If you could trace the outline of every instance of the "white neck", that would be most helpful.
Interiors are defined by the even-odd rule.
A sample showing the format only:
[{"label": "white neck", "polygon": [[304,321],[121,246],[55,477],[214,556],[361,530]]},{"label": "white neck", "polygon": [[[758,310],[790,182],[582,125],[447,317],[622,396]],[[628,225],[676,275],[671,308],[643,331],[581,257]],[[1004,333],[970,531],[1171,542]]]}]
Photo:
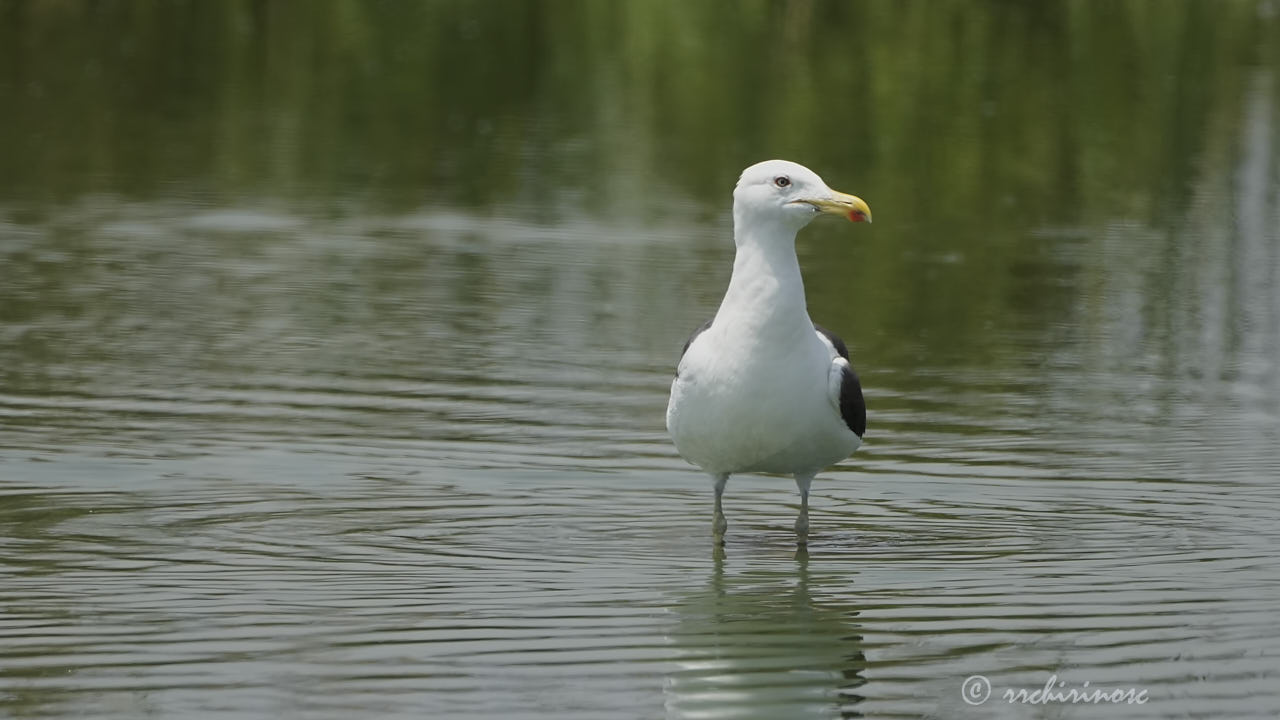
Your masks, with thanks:
[{"label": "white neck", "polygon": [[716,325],[724,324],[724,332],[736,335],[742,333],[780,343],[794,342],[797,333],[812,333],[812,324],[808,317],[802,278],[795,251],[795,229],[777,224],[760,225],[746,222],[735,213],[735,242],[737,247],[731,279],[716,318]]}]

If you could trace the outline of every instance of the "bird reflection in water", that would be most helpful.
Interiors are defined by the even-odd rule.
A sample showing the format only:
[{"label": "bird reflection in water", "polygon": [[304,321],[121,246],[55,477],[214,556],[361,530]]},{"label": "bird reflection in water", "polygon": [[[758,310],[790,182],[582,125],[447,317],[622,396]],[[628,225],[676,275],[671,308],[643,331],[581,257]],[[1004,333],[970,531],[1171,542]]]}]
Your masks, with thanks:
[{"label": "bird reflection in water", "polygon": [[856,706],[864,700],[857,690],[867,682],[862,674],[866,664],[860,625],[855,620],[861,611],[824,598],[848,597],[849,577],[834,575],[810,577],[808,551],[798,548],[791,568],[767,567],[732,572],[722,550],[715,553],[713,570],[704,589],[681,597],[673,609],[680,617],[666,638],[673,647],[674,668],[665,676],[664,687],[666,713],[668,718],[863,718]]}]

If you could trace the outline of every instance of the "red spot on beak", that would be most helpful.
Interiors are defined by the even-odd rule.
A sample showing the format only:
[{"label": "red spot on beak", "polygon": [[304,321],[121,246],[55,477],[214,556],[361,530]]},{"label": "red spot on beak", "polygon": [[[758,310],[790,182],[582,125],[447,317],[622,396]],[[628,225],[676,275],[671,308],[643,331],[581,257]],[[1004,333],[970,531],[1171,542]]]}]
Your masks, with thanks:
[{"label": "red spot on beak", "polygon": [[850,222],[866,222],[868,218],[867,218],[866,214],[861,211],[857,210],[850,211],[849,218]]}]

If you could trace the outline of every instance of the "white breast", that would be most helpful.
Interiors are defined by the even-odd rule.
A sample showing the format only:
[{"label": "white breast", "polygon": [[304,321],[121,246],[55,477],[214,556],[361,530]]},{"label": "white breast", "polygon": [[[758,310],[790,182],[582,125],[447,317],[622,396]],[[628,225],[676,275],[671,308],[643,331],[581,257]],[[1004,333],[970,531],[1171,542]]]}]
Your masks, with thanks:
[{"label": "white breast", "polygon": [[666,422],[677,449],[684,458],[711,473],[763,472],[784,473],[814,472],[848,456],[859,445],[859,438],[848,429],[830,399],[830,373],[834,352],[812,331],[764,346],[732,337],[714,326],[695,339],[682,360],[677,379],[673,382]]}]

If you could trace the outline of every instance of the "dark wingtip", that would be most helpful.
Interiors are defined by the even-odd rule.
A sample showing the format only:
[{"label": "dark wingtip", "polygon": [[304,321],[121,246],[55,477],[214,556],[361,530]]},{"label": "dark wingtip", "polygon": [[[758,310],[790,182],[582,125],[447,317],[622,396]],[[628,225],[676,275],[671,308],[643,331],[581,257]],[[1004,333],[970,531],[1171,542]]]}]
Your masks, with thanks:
[{"label": "dark wingtip", "polygon": [[842,417],[848,427],[860,438],[864,436],[866,428],[866,406],[859,379],[857,375],[851,368],[846,366],[842,372],[842,380],[840,392],[840,409]]}]

